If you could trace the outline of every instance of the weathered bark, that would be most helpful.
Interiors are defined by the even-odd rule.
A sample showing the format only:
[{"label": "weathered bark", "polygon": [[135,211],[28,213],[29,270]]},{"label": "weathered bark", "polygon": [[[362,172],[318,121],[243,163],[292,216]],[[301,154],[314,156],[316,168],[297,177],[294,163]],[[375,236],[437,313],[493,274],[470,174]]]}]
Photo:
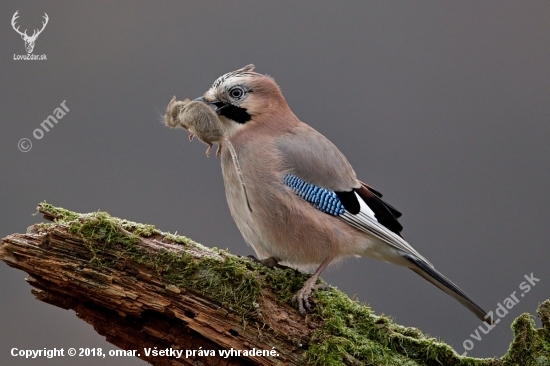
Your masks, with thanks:
[{"label": "weathered bark", "polygon": [[[549,357],[550,333],[550,302],[545,302],[539,310],[545,328],[536,330],[525,313],[515,323],[516,338],[509,352],[501,360],[491,359],[481,360],[459,357],[449,347],[423,335],[420,331],[391,324],[386,318],[373,316],[369,309],[353,302],[333,289],[326,293],[337,300],[318,300],[314,312],[304,318],[288,304],[288,293],[306,277],[291,270],[267,269],[244,258],[238,258],[223,251],[211,250],[186,239],[161,232],[153,228],[110,217],[104,213],[77,214],[42,203],[37,209],[55,223],[33,225],[27,234],[13,234],[3,239],[0,248],[0,260],[29,274],[27,281],[34,287],[33,292],[37,299],[65,309],[71,309],[111,343],[125,350],[137,350],[136,356],[154,365],[260,365],[341,364],[355,365],[370,364],[398,364],[406,361],[413,365],[511,365],[517,363],[539,365],[543,357]],[[216,355],[182,357],[146,356],[144,348],[213,351]],[[277,355],[221,357],[219,350],[275,350]],[[366,352],[357,344],[356,333],[377,345]],[[338,311],[345,313],[341,330],[332,324],[339,315]],[[350,337],[347,328],[353,328],[354,336]],[[245,298],[250,288],[250,299]]]},{"label": "weathered bark", "polygon": [[[91,263],[92,253],[81,237],[67,232],[67,227],[53,226],[44,233],[14,234],[3,239],[0,258],[9,265],[29,273],[27,280],[36,289],[32,291],[37,299],[65,309],[73,309],[78,317],[93,325],[98,333],[106,336],[107,341],[125,350],[139,350],[140,357],[154,365],[192,365],[195,359],[205,360],[206,365],[273,365],[277,360],[285,364],[296,364],[303,356],[304,350],[297,349],[293,343],[308,344],[311,329],[290,305],[275,303],[275,296],[266,290],[260,305],[263,313],[270,316],[270,327],[266,328],[263,323],[252,321],[244,325],[241,315],[202,295],[192,289],[181,289],[162,280],[157,272],[144,264],[139,264],[128,258],[122,247],[111,247],[103,252],[96,252],[96,262],[107,259],[118,258],[109,267]],[[220,357],[196,357],[173,359],[162,357],[146,357],[143,349],[148,347],[187,349],[191,350],[252,349],[270,350],[275,346],[280,357],[257,357],[224,359]],[[151,238],[142,238],[140,242],[153,256],[157,251],[168,250],[176,253],[187,250],[179,245],[161,242],[162,238],[155,235]],[[193,250],[187,252],[195,256],[212,254]]]}]

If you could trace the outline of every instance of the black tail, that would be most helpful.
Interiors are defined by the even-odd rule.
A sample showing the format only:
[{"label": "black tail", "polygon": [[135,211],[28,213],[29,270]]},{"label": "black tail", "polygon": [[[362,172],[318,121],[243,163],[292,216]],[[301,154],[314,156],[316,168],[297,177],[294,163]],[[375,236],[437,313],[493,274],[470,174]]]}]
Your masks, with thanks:
[{"label": "black tail", "polygon": [[440,289],[454,298],[476,315],[480,320],[485,321],[491,324],[492,320],[487,318],[487,313],[478,305],[462,290],[433,267],[422,260],[406,253],[400,254],[414,265],[411,269],[416,273],[436,286]]}]

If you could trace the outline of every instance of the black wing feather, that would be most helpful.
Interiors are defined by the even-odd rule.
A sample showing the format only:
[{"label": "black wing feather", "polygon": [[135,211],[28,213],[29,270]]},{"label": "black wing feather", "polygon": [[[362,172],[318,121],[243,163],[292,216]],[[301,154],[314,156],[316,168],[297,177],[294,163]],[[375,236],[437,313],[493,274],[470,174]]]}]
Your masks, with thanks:
[{"label": "black wing feather", "polygon": [[367,187],[363,186],[358,189],[354,189],[350,191],[335,192],[345,209],[350,213],[356,215],[360,212],[360,204],[356,192],[374,213],[376,218],[379,223],[391,231],[400,236],[401,236],[400,232],[404,229],[397,219],[397,217],[394,212],[401,216],[401,214],[383,201]]},{"label": "black wing feather", "polygon": [[[356,191],[374,213],[377,220],[381,224],[391,231],[400,236],[403,228],[392,211],[392,208],[379,198],[379,197],[363,186],[356,190]],[[399,215],[401,213],[397,212]]]},{"label": "black wing feather", "polygon": [[353,191],[343,192],[335,192],[335,193],[342,204],[347,211],[355,215],[359,213],[360,211],[360,204],[354,191],[352,190]]},{"label": "black wing feather", "polygon": [[[403,214],[388,203],[383,200],[380,200],[387,208],[392,214],[395,218],[400,218]],[[379,198],[382,198],[383,196],[380,192],[371,187],[365,183],[364,182],[360,182],[364,188],[368,189],[371,192]]]}]

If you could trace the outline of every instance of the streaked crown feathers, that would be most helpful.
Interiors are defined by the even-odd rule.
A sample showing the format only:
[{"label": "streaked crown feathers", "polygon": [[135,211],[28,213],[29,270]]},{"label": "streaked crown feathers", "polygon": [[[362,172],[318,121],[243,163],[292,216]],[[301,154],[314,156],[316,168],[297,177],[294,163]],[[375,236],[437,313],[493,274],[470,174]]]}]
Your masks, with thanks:
[{"label": "streaked crown feathers", "polygon": [[216,79],[212,86],[212,88],[216,88],[223,84],[225,81],[229,79],[234,77],[257,76],[263,76],[253,71],[255,67],[254,64],[250,64],[242,68],[225,74]]}]

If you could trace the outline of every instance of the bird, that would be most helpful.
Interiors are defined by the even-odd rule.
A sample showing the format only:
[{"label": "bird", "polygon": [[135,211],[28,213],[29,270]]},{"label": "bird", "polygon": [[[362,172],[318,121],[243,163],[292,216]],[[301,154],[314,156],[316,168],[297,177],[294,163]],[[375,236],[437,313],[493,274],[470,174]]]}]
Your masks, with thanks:
[{"label": "bird", "polygon": [[[403,228],[398,219],[403,214],[382,199],[382,194],[357,178],[355,171],[340,150],[327,138],[297,117],[289,107],[273,77],[255,72],[255,66],[251,64],[220,76],[204,94],[195,100],[205,103],[215,111],[221,123],[225,137],[233,146],[233,155],[226,143],[221,147],[221,165],[226,197],[231,215],[244,239],[263,263],[274,263],[313,273],[292,298],[292,302],[303,316],[312,309],[311,299],[312,291],[323,288],[325,284],[317,284],[320,274],[329,266],[349,257],[373,258],[408,268],[455,299],[484,322],[488,315],[474,300],[441,273],[405,240],[401,233]],[[236,153],[241,172],[236,171],[233,159]]]},{"label": "bird", "polygon": [[203,142],[208,145],[206,152],[207,157],[209,157],[214,142],[218,144],[218,148],[215,156],[219,156],[221,152],[221,144],[224,138],[224,131],[217,116],[212,109],[204,103],[197,101],[191,101],[188,99],[181,101],[177,101],[174,95],[168,105],[163,120],[168,127],[173,128],[180,126],[189,132],[189,140],[192,141],[195,135]]}]

